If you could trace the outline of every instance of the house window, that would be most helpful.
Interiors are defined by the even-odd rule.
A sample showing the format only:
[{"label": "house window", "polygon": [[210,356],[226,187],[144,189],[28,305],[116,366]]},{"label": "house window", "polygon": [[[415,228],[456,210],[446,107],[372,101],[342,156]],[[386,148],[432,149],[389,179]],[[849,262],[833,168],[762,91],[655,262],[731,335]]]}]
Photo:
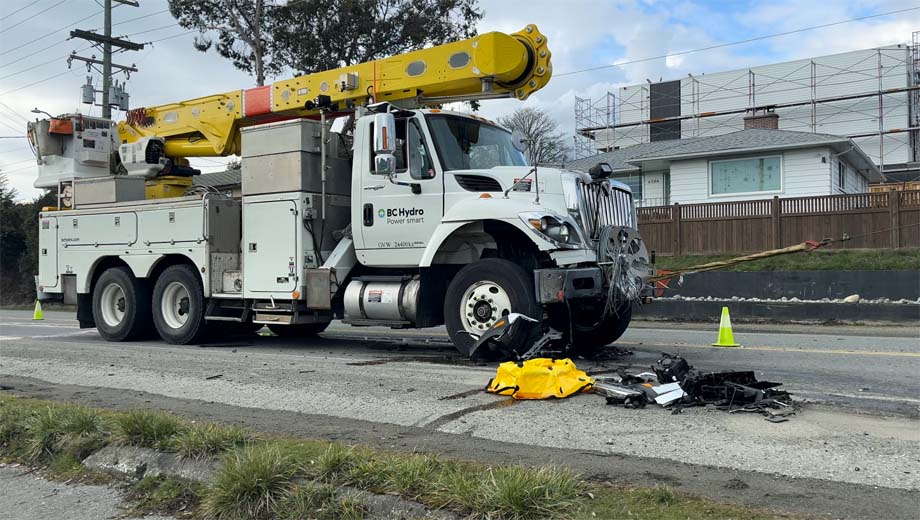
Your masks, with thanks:
[{"label": "house window", "polygon": [[744,194],[770,192],[780,192],[782,188],[782,156],[777,156],[714,161],[710,161],[710,195]]},{"label": "house window", "polygon": [[838,189],[842,192],[846,192],[846,164],[842,161],[838,161],[837,176],[837,181]]},{"label": "house window", "polygon": [[642,176],[638,174],[628,174],[626,175],[615,175],[611,176],[612,179],[626,184],[630,187],[633,195],[633,200],[641,200],[643,197],[642,184]]}]

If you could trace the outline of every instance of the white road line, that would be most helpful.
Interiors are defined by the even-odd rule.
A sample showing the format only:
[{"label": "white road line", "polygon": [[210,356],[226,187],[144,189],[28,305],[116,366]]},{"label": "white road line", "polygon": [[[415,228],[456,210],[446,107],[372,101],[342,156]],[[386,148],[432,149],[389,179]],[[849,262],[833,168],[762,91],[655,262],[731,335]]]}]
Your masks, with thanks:
[{"label": "white road line", "polygon": [[73,332],[57,334],[47,335],[41,335],[27,337],[30,339],[37,339],[58,338],[89,334],[97,332],[94,328],[89,330],[75,331]]},{"label": "white road line", "polygon": [[0,341],[11,341],[25,339],[22,337],[2,336],[0,336],[0,337]]},{"label": "white road line", "polygon": [[890,402],[902,402],[907,403],[920,404],[920,399],[905,397],[896,397],[873,394],[863,394],[859,395],[855,394],[839,393],[831,393],[833,392],[822,393],[806,391],[794,391],[793,395],[823,397],[827,396],[841,398],[868,400],[874,400]]},{"label": "white road line", "polygon": [[45,327],[68,328],[77,328],[77,324],[73,323],[50,323],[43,320],[38,321],[16,322],[0,322],[0,326],[28,326]]}]

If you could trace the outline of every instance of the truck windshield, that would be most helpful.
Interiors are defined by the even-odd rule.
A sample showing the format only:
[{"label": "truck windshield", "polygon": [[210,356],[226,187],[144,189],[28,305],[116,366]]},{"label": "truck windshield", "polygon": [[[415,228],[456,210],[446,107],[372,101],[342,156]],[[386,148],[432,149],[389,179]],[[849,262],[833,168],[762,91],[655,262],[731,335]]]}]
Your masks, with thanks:
[{"label": "truck windshield", "polygon": [[488,169],[498,166],[526,166],[527,162],[523,154],[515,149],[512,144],[511,133],[503,129],[465,117],[442,115],[435,115],[427,117],[444,171],[475,169]]}]

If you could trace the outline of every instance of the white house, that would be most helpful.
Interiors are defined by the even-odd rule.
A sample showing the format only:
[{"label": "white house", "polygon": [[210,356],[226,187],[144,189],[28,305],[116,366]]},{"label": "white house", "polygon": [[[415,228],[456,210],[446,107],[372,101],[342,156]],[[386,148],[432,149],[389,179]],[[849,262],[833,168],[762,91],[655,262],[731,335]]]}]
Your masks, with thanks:
[{"label": "white house", "polygon": [[747,200],[775,197],[799,197],[868,192],[868,182],[880,182],[882,178],[878,168],[862,149],[849,138],[824,134],[759,128],[751,128],[717,136],[653,142],[623,148],[567,163],[566,168],[585,171],[597,163],[608,162],[614,170],[613,177],[626,183],[632,188],[638,204],[642,206]]}]

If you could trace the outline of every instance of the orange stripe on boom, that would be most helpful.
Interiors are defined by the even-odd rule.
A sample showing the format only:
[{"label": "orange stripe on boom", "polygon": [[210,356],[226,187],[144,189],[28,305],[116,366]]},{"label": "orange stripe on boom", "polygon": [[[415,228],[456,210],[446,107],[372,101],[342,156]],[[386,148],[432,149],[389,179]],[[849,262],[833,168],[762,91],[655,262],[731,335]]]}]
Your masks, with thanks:
[{"label": "orange stripe on boom", "polygon": [[251,88],[244,91],[244,104],[245,110],[244,117],[249,117],[267,114],[272,112],[271,99],[271,85],[266,86]]}]

